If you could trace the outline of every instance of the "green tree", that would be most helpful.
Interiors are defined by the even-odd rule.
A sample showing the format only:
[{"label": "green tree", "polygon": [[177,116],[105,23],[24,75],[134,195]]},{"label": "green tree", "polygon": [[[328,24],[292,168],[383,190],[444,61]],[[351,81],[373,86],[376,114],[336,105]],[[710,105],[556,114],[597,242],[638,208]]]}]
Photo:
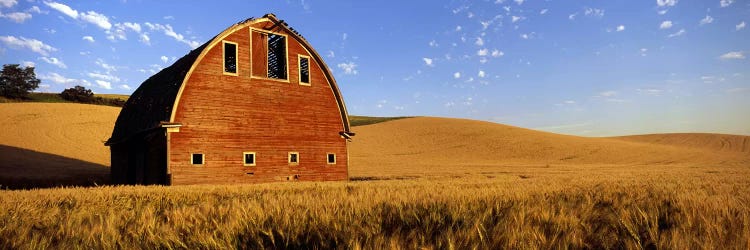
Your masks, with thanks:
[{"label": "green tree", "polygon": [[5,64],[0,72],[0,95],[9,98],[17,99],[18,98],[27,98],[30,91],[38,88],[40,80],[36,78],[36,75],[34,71],[34,67],[27,67],[21,68],[19,64]]},{"label": "green tree", "polygon": [[84,103],[90,103],[95,100],[93,92],[89,89],[84,88],[86,87],[76,85],[77,86],[63,90],[60,96],[64,99],[70,101]]}]

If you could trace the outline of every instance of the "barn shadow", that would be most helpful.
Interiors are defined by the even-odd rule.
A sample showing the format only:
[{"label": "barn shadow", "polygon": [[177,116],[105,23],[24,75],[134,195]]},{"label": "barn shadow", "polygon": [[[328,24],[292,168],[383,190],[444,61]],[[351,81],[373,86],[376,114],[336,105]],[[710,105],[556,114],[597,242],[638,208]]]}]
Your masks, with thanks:
[{"label": "barn shadow", "polygon": [[0,144],[0,189],[24,189],[75,186],[84,187],[108,184],[110,171],[109,167],[94,163],[52,154],[46,153]]}]

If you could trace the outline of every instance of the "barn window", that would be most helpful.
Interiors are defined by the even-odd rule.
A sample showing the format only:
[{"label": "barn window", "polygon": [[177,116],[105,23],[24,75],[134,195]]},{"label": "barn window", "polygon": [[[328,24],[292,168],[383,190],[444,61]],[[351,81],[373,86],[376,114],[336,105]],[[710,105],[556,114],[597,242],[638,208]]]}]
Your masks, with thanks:
[{"label": "barn window", "polygon": [[299,73],[299,84],[309,86],[310,84],[310,80],[309,61],[309,57],[303,55],[299,55],[298,57]]},{"label": "barn window", "polygon": [[278,79],[287,79],[286,38],[285,36],[271,33],[268,36],[267,42],[268,46],[268,77]]},{"label": "barn window", "polygon": [[243,152],[243,165],[246,166],[255,166],[256,164],[256,153],[254,152]]},{"label": "barn window", "polygon": [[237,48],[237,43],[227,41],[223,41],[223,45],[224,67],[224,73],[231,75],[237,75],[237,57],[238,53]]},{"label": "barn window", "polygon": [[204,163],[204,154],[200,153],[193,153],[191,156],[191,164],[196,165],[203,165]]},{"label": "barn window", "polygon": [[327,156],[327,163],[330,164],[336,164],[336,155],[333,153],[328,153]]},{"label": "barn window", "polygon": [[288,157],[288,163],[291,165],[298,165],[299,163],[299,153],[297,152],[289,152]]}]

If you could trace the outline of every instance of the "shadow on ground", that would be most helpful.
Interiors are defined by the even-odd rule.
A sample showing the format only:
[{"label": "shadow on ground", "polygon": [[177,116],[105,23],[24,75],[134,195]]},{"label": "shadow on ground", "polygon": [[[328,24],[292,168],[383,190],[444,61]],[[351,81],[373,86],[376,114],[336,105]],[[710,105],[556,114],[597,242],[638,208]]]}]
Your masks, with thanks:
[{"label": "shadow on ground", "polygon": [[58,187],[69,186],[95,186],[109,183],[109,167],[102,165],[57,155],[4,145],[0,145],[0,189],[24,189]]}]

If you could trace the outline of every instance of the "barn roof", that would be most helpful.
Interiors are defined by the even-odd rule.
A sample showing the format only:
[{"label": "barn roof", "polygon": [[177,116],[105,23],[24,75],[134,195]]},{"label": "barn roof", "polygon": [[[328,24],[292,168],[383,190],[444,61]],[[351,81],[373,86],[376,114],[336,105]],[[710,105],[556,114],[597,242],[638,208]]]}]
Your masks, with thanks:
[{"label": "barn roof", "polygon": [[[130,97],[123,107],[116,121],[112,136],[104,145],[111,145],[126,141],[133,136],[139,135],[158,128],[163,124],[172,122],[175,106],[179,104],[179,98],[185,81],[196,61],[200,59],[205,50],[224,34],[240,26],[244,27],[247,23],[261,18],[248,18],[232,26],[176,61],[175,63],[152,76],[143,82]],[[306,45],[313,55],[327,69],[327,67],[320,56],[298,32],[289,26],[283,21],[278,19],[272,14],[266,14],[262,18],[268,19],[292,33],[294,38]],[[344,125],[344,132],[350,134],[348,116],[341,96],[330,70],[324,70],[331,83],[333,91],[339,105]]]}]

